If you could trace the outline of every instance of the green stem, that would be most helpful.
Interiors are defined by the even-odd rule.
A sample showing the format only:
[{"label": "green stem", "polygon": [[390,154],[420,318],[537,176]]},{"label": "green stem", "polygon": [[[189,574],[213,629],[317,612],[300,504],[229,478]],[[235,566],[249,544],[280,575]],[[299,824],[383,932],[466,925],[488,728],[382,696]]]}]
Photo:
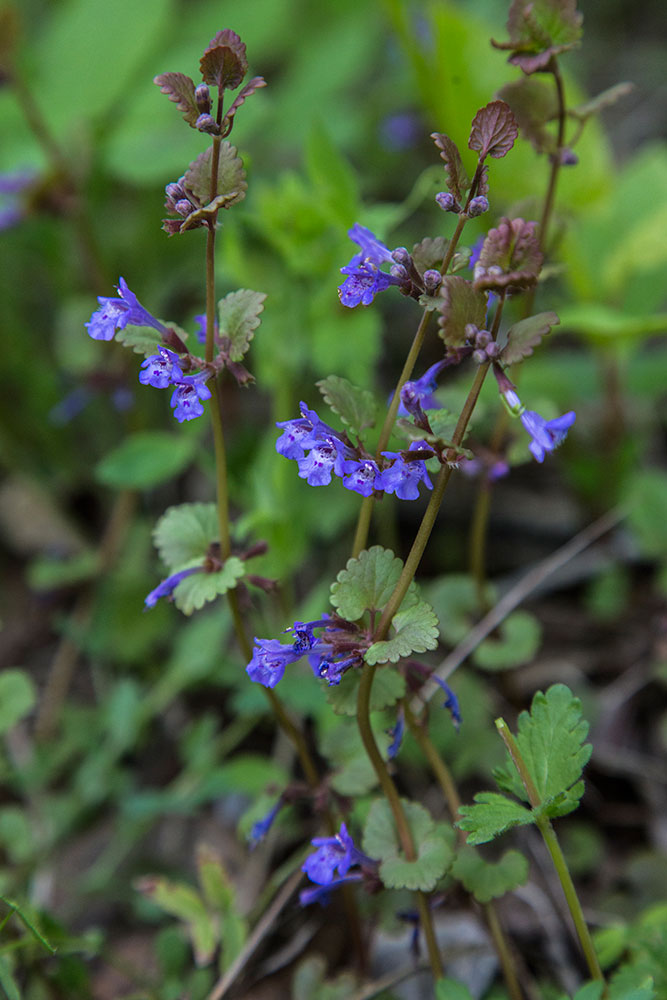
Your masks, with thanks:
[{"label": "green stem", "polygon": [[491,489],[487,478],[483,475],[474,509],[469,538],[470,552],[470,567],[475,587],[478,607],[482,613],[486,613],[490,608],[486,593],[486,548],[487,528],[490,509]]},{"label": "green stem", "polygon": [[[553,827],[548,817],[537,813],[536,822],[550,855],[563,890],[588,967],[592,978],[601,982],[605,982],[581,905],[564,856]],[[504,720],[500,718],[495,721],[498,731],[518,772],[532,808],[536,811],[541,807],[541,798],[514,737]]]},{"label": "green stem", "polygon": [[[359,687],[357,705],[357,720],[360,734],[368,757],[373,767],[383,792],[390,806],[401,846],[407,860],[414,861],[417,856],[412,836],[398,791],[388,771],[376,743],[370,721],[370,699],[372,684],[376,669],[374,665],[364,664]],[[420,921],[425,937],[434,979],[442,977],[443,969],[427,898],[420,890],[416,892]]]}]

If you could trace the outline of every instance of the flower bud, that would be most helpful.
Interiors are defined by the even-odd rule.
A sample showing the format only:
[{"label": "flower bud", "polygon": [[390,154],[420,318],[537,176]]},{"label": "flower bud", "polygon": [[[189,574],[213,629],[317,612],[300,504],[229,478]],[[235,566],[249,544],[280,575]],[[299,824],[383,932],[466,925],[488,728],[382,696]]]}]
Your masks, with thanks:
[{"label": "flower bud", "polygon": [[491,341],[491,336],[489,332],[485,330],[479,330],[475,338],[475,345],[477,348],[484,349],[488,346]]},{"label": "flower bud", "polygon": [[165,190],[166,195],[175,203],[185,197],[185,192],[180,184],[172,182],[166,185]]},{"label": "flower bud", "polygon": [[471,199],[471,200],[468,206],[467,211],[468,216],[472,218],[476,217],[488,211],[489,207],[489,200],[484,196],[478,196]]},{"label": "flower bud", "polygon": [[193,211],[193,207],[190,201],[186,199],[181,199],[175,203],[175,210],[178,214],[183,216],[187,216]]},{"label": "flower bud", "polygon": [[201,114],[196,121],[195,126],[199,131],[214,135],[220,134],[221,128],[210,114]]},{"label": "flower bud", "polygon": [[569,148],[566,147],[561,150],[560,157],[560,162],[561,166],[574,166],[578,164],[579,160],[577,155]]},{"label": "flower bud", "polygon": [[395,262],[408,268],[412,261],[411,255],[405,247],[397,247],[392,253],[392,257]]},{"label": "flower bud", "polygon": [[486,345],[485,350],[486,356],[490,359],[495,359],[499,355],[500,351],[499,345],[494,341],[492,341]]},{"label": "flower bud", "polygon": [[197,86],[195,90],[195,101],[201,114],[210,114],[211,108],[210,90],[207,84],[203,83]]},{"label": "flower bud", "polygon": [[476,344],[479,331],[477,327],[471,323],[467,323],[464,328],[464,333],[466,337],[466,340]]},{"label": "flower bud", "polygon": [[485,363],[488,359],[486,354],[484,350],[478,349],[473,352],[472,357],[477,364],[481,364]]},{"label": "flower bud", "polygon": [[433,294],[438,289],[442,282],[442,274],[436,269],[429,269],[424,272],[423,276],[425,291],[429,294]]},{"label": "flower bud", "polygon": [[455,197],[449,192],[439,192],[435,197],[436,202],[441,209],[446,212],[458,211],[458,206]]},{"label": "flower bud", "polygon": [[398,278],[402,281],[408,281],[408,274],[406,268],[401,264],[393,264],[390,269],[390,274],[394,277]]}]

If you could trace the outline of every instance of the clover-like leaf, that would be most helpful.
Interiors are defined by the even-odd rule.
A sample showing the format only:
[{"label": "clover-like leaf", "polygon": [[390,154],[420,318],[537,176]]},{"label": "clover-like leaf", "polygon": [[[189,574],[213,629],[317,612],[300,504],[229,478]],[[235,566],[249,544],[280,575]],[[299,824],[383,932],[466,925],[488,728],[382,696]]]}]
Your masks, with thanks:
[{"label": "clover-like leaf", "polygon": [[365,428],[372,427],[375,423],[377,408],[376,402],[371,392],[355,385],[346,379],[332,374],[316,383],[326,403],[340,418],[343,423],[356,435],[360,435]]},{"label": "clover-like leaf", "polygon": [[348,560],[345,569],[341,570],[331,588],[331,602],[341,616],[348,621],[355,621],[361,617],[366,610],[373,611],[381,610],[389,599],[400,576],[403,563],[392,551],[378,546],[373,546],[369,549],[362,551],[358,557]]},{"label": "clover-like leaf", "polygon": [[246,54],[246,47],[239,36],[230,29],[225,29],[216,33],[209,43],[200,61],[200,68],[204,82],[209,85],[226,89],[235,89],[242,81],[248,69]]},{"label": "clover-like leaf", "polygon": [[407,888],[413,890],[431,891],[450,866],[454,856],[453,848],[454,834],[452,827],[445,823],[436,824],[424,807],[414,802],[402,800],[402,804],[417,853],[417,858],[412,861],[407,860],[400,846],[389,804],[383,799],[373,804],[367,818],[363,835],[363,849],[365,853],[381,861],[379,872],[385,886],[389,888]]},{"label": "clover-like leaf", "polygon": [[[220,144],[216,195],[225,197],[224,208],[244,198],[247,185],[242,162],[237,153],[237,149],[225,139]],[[208,146],[190,165],[185,174],[184,185],[202,206],[207,205],[210,199],[212,146]]]},{"label": "clover-like leaf", "polygon": [[196,966],[205,966],[211,961],[218,943],[218,933],[217,922],[207,909],[199,894],[191,887],[185,884],[174,882],[161,876],[147,876],[137,880],[134,887],[162,910],[184,922],[192,942]]},{"label": "clover-like leaf", "polygon": [[[405,677],[393,669],[387,668],[376,673],[371,690],[370,701],[370,712],[380,711],[393,705],[404,696],[406,689]],[[361,673],[357,670],[347,670],[343,676],[339,685],[327,687],[327,701],[332,707],[334,712],[339,715],[356,716],[357,712],[357,699]]]},{"label": "clover-like leaf", "polygon": [[[178,584],[173,593],[174,604],[185,614],[190,615],[195,610],[199,610],[207,603],[219,596],[234,588],[236,584],[245,574],[245,567],[243,561],[237,557],[231,556],[225,562],[221,569],[211,572],[202,572],[194,573],[186,577]],[[180,570],[193,567],[201,563],[195,559],[178,568]]]},{"label": "clover-like leaf", "polygon": [[[582,718],[581,703],[564,684],[551,685],[546,693],[537,691],[533,699],[530,712],[524,711],[519,716],[516,743],[543,805],[547,808],[553,803],[556,810],[555,815],[563,815],[575,809],[583,791],[582,771],[590,756],[592,747],[584,742],[589,726]],[[501,788],[527,801],[527,794],[513,764],[508,756],[506,764],[493,770],[494,778]]]},{"label": "clover-like leaf", "polygon": [[542,264],[543,256],[540,250],[536,222],[527,222],[520,218],[514,219],[503,218],[497,227],[490,230],[485,239],[475,271],[474,285],[475,289],[501,291],[513,286],[519,288],[528,287],[536,283]]},{"label": "clover-like leaf", "polygon": [[474,796],[474,805],[462,805],[459,810],[460,820],[456,825],[468,833],[467,843],[473,846],[487,842],[517,825],[527,825],[535,822],[535,815],[523,805],[495,792],[482,792]]},{"label": "clover-like leaf", "polygon": [[417,269],[422,273],[429,269],[433,269],[440,270],[440,268],[448,249],[450,241],[446,237],[439,236],[437,237],[427,237],[423,239],[413,247],[412,254],[413,260]]},{"label": "clover-like leaf", "polygon": [[526,663],[533,659],[540,645],[542,632],[539,622],[534,615],[522,610],[516,610],[501,623],[498,636],[489,637],[477,647],[473,654],[475,665],[487,671],[499,671],[514,668]]},{"label": "clover-like leaf", "polygon": [[176,72],[168,72],[155,77],[153,82],[160,87],[161,92],[168,96],[169,100],[177,104],[178,109],[182,112],[186,122],[193,128],[200,114],[195,98],[195,86],[193,80],[185,74]]},{"label": "clover-like leaf", "polygon": [[241,361],[247,350],[257,328],[261,322],[260,315],[264,308],[265,294],[245,289],[239,289],[228,294],[218,302],[219,336],[228,338],[230,342],[229,356],[232,361],[237,362]]},{"label": "clover-like leaf", "polygon": [[497,863],[491,863],[482,858],[479,852],[467,846],[458,849],[451,871],[452,875],[462,883],[468,892],[472,893],[479,902],[486,903],[492,899],[497,898],[525,883],[528,877],[529,865],[526,857],[516,850],[508,850]]},{"label": "clover-like leaf", "polygon": [[503,158],[513,146],[518,134],[518,124],[509,106],[503,100],[494,100],[478,111],[473,120],[468,145],[471,150],[478,151],[481,161],[488,155],[496,158]]},{"label": "clover-like leaf", "polygon": [[509,330],[507,336],[507,342],[500,354],[500,359],[507,365],[513,364],[532,354],[535,347],[539,345],[542,339],[549,334],[552,327],[560,323],[558,315],[552,311],[548,311],[531,316],[514,324]]},{"label": "clover-like leaf", "polygon": [[219,525],[216,505],[212,503],[189,503],[169,508],[158,521],[153,533],[154,543],[163,562],[173,571],[184,568],[185,564],[197,559],[201,563],[207,555],[212,542],[219,540]]},{"label": "clover-like leaf", "polygon": [[439,335],[449,347],[463,347],[467,339],[465,328],[467,324],[474,324],[480,328],[484,326],[487,304],[486,296],[469,281],[458,275],[449,275],[444,278],[439,292],[440,300],[440,314],[438,318]]},{"label": "clover-like leaf", "polygon": [[440,152],[440,156],[444,162],[447,179],[447,186],[449,191],[458,201],[462,201],[470,185],[470,181],[462,162],[459,150],[455,142],[447,135],[435,132],[430,135]]},{"label": "clover-like leaf", "polygon": [[511,108],[523,137],[531,143],[538,153],[550,152],[556,149],[555,136],[544,126],[557,115],[558,110],[557,99],[552,88],[545,83],[532,77],[524,77],[507,84],[499,91],[499,95]]},{"label": "clover-like leaf", "polygon": [[409,608],[399,610],[393,617],[391,628],[394,635],[389,639],[373,643],[366,652],[364,658],[367,663],[374,664],[390,662],[395,663],[415,652],[421,653],[437,647],[438,639],[438,620],[431,606],[423,600],[419,600]]}]

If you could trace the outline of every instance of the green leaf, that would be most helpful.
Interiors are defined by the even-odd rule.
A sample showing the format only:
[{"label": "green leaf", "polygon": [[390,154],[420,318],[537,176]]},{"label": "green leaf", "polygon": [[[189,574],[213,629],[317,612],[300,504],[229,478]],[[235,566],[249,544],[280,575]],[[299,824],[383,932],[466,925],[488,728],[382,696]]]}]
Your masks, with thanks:
[{"label": "green leaf", "polygon": [[[204,605],[233,588],[236,584],[245,574],[245,567],[243,561],[237,557],[231,555],[225,562],[221,570],[213,572],[194,573],[182,580],[174,590],[173,595],[175,604],[184,614],[189,615],[195,610],[201,609]],[[191,568],[202,563],[198,557],[179,569]]]},{"label": "green leaf", "polygon": [[[541,802],[549,815],[564,815],[576,808],[584,789],[580,780],[582,771],[590,756],[592,747],[584,742],[589,726],[581,717],[581,703],[564,684],[557,684],[550,687],[546,693],[537,692],[533,699],[530,712],[522,711],[518,720],[517,745],[534,783]],[[513,793],[524,800],[527,796],[515,768],[508,755],[506,766],[494,769],[494,778],[502,789]]]},{"label": "green leaf", "polygon": [[[226,139],[220,143],[220,155],[218,169],[217,196],[224,196],[226,208],[244,198],[247,186],[242,161],[238,156],[236,147],[232,146]],[[208,204],[210,195],[212,146],[208,146],[191,164],[185,174],[184,186],[204,206]]]},{"label": "green leaf", "polygon": [[600,1000],[604,987],[604,983],[598,980],[594,980],[584,984],[578,989],[574,995],[573,1000]]},{"label": "green leaf", "polygon": [[667,519],[664,514],[667,509],[667,473],[657,469],[638,470],[632,477],[626,499],[629,510],[629,523],[633,531],[641,553],[646,557],[654,559],[667,556]]},{"label": "green leaf", "polygon": [[499,627],[499,637],[489,637],[473,652],[473,660],[477,666],[488,671],[495,671],[513,668],[529,662],[535,656],[541,641],[541,627],[537,619],[530,613],[522,610],[517,610],[508,616]]},{"label": "green leaf", "polygon": [[229,910],[234,904],[234,888],[218,854],[214,849],[205,843],[201,843],[197,846],[196,855],[196,860],[199,883],[202,889],[204,899],[209,907],[223,913]]},{"label": "green leaf", "polygon": [[216,504],[212,503],[190,503],[168,508],[164,515],[159,519],[153,533],[154,543],[163,562],[173,571],[178,567],[182,568],[193,560],[198,559],[203,560],[207,553],[211,543],[219,540],[219,527]]},{"label": "green leaf", "polygon": [[12,668],[4,670],[0,676],[0,734],[6,733],[23,718],[31,712],[36,702],[36,693],[34,685],[29,675],[24,670]]},{"label": "green leaf", "polygon": [[462,882],[467,891],[473,894],[478,901],[484,903],[501,896],[526,882],[529,869],[528,862],[524,855],[514,850],[506,851],[498,862],[490,863],[483,859],[477,850],[465,846],[458,849],[451,871],[452,875]]},{"label": "green leaf", "polygon": [[156,354],[162,341],[162,336],[159,331],[153,327],[139,326],[129,324],[124,328],[116,331],[115,336],[116,341],[126,347],[130,347],[134,353],[141,354],[147,356]]},{"label": "green leaf", "polygon": [[232,361],[237,362],[241,361],[247,351],[254,334],[261,321],[259,317],[264,308],[265,294],[245,289],[239,289],[228,294],[218,302],[219,330],[220,337],[228,337],[232,343],[229,355]]},{"label": "green leaf", "polygon": [[379,800],[372,805],[365,824],[363,836],[363,849],[366,854],[381,861],[379,874],[387,888],[407,888],[413,890],[431,891],[450,866],[453,858],[453,830],[449,824],[435,824],[427,810],[417,803],[401,800],[418,858],[413,861],[407,861],[400,847],[390,806],[385,800]]},{"label": "green leaf", "polygon": [[551,311],[534,315],[518,322],[509,329],[507,342],[500,354],[500,358],[503,363],[509,365],[513,364],[533,354],[533,350],[550,331],[552,327],[559,324],[560,320],[555,312]]},{"label": "green leaf", "polygon": [[[426,237],[413,246],[412,253],[413,260],[418,270],[423,274],[426,269],[435,269],[439,270],[446,255],[450,241],[444,237],[439,236],[437,237]],[[437,298],[433,301],[437,302]]]},{"label": "green leaf", "polygon": [[533,813],[522,805],[494,792],[482,792],[474,796],[475,805],[461,806],[459,812],[461,819],[456,825],[468,833],[467,843],[474,846],[491,840],[497,836],[518,825],[527,825],[536,821]]},{"label": "green leaf", "polygon": [[373,643],[366,652],[364,658],[367,663],[374,664],[390,662],[394,663],[414,652],[423,652],[438,647],[438,620],[431,606],[421,599],[415,604],[403,610],[399,610],[394,616],[391,627],[394,634],[390,639]]},{"label": "green leaf", "polygon": [[381,610],[389,599],[400,576],[403,564],[401,560],[390,550],[378,546],[374,546],[369,549],[362,551],[358,557],[348,560],[345,569],[341,570],[331,588],[331,602],[341,616],[349,621],[357,621],[366,610],[372,611]]},{"label": "green leaf", "polygon": [[27,577],[29,585],[33,590],[48,590],[79,583],[92,578],[98,574],[100,564],[98,552],[89,549],[85,549],[66,559],[56,559],[48,557],[38,558],[29,565]]},{"label": "green leaf", "polygon": [[316,383],[325,401],[330,408],[355,435],[360,436],[365,428],[374,426],[376,417],[377,405],[371,392],[356,386],[348,380],[338,376],[332,375]]},{"label": "green leaf", "polygon": [[[390,668],[386,668],[376,673],[371,690],[370,705],[370,712],[380,711],[395,704],[405,694],[406,686],[404,677],[396,671]],[[339,685],[327,687],[327,701],[332,707],[334,712],[339,715],[356,716],[358,690],[361,677],[361,672],[357,670],[348,670],[342,677]]]},{"label": "green leaf", "polygon": [[561,309],[561,322],[563,329],[577,333],[591,342],[612,343],[616,342],[620,343],[643,339],[653,334],[662,333],[667,330],[667,313],[642,316],[628,314],[601,303],[586,302]]},{"label": "green leaf", "polygon": [[435,996],[436,1000],[474,1000],[467,986],[457,980],[446,977],[436,981],[435,988]]},{"label": "green leaf", "polygon": [[461,347],[465,345],[467,337],[465,330],[466,324],[473,324],[482,330],[485,322],[487,303],[486,295],[474,288],[471,282],[458,275],[444,277],[439,293],[441,299],[440,314],[438,318],[439,335],[449,347]]},{"label": "green leaf", "polygon": [[555,146],[555,137],[546,127],[546,123],[554,119],[558,109],[557,100],[553,88],[531,76],[523,76],[518,80],[508,83],[498,91],[498,96],[510,106],[518,124],[522,136],[531,143],[538,153],[551,152]]},{"label": "green leaf", "polygon": [[0,986],[4,992],[7,1000],[22,1000],[21,992],[13,976],[9,962],[6,956],[0,954]]},{"label": "green leaf", "polygon": [[146,431],[131,434],[96,465],[95,474],[97,480],[107,486],[123,489],[149,489],[168,481],[185,469],[191,461],[197,444],[196,439],[188,435],[178,435],[163,431]]},{"label": "green leaf", "polygon": [[185,924],[192,942],[197,966],[204,966],[212,960],[218,941],[218,931],[212,915],[208,913],[202,899],[194,889],[182,883],[176,883],[162,877],[145,877],[136,882],[136,888],[162,910],[178,918]]}]

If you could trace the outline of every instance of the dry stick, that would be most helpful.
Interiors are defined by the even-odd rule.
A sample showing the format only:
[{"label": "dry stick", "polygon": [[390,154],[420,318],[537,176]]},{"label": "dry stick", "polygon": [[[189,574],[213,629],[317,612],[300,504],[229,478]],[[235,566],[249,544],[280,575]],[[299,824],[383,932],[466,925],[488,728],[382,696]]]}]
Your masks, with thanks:
[{"label": "dry stick", "polygon": [[[626,512],[616,507],[588,526],[522,577],[480,621],[443,661],[433,675],[445,681],[468,657],[487,636],[547,578],[617,525],[625,518]],[[412,702],[411,709],[417,713],[425,702],[441,689],[435,681],[429,680]]]}]

